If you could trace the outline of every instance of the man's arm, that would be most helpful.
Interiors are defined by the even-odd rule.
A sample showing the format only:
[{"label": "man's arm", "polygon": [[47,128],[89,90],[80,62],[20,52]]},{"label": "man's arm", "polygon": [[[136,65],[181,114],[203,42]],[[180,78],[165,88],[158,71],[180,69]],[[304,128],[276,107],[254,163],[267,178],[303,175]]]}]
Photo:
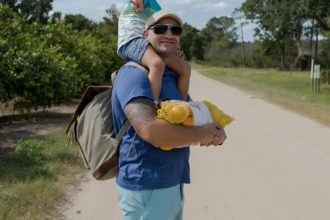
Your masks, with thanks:
[{"label": "man's arm", "polygon": [[168,146],[175,147],[180,147],[189,146],[194,144],[207,145],[218,145],[223,143],[226,138],[224,130],[213,122],[204,126],[194,127],[190,127],[172,124],[156,117],[156,110],[151,100],[141,97],[131,101],[125,106],[124,111],[131,124],[142,139],[158,147],[164,147]]}]

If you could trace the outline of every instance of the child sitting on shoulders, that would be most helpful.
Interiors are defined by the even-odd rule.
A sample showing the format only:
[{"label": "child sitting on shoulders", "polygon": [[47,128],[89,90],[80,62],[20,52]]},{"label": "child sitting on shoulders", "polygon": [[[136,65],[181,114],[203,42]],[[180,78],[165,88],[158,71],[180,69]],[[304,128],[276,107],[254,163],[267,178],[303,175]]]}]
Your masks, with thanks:
[{"label": "child sitting on shoulders", "polygon": [[[117,52],[120,57],[127,61],[133,61],[142,65],[149,69],[149,75],[148,75],[154,100],[158,102],[160,94],[162,78],[165,67],[166,66],[175,71],[178,77],[177,84],[182,100],[186,101],[188,96],[189,83],[191,71],[190,65],[181,59],[176,53],[168,59],[164,61],[155,51],[147,40],[143,36],[146,20],[154,13],[162,9],[156,0],[129,0],[125,5],[119,16],[118,29],[118,47]],[[167,30],[176,37],[180,36],[182,29],[182,21],[180,26],[173,27],[161,30],[154,30],[157,35],[166,34]]]}]

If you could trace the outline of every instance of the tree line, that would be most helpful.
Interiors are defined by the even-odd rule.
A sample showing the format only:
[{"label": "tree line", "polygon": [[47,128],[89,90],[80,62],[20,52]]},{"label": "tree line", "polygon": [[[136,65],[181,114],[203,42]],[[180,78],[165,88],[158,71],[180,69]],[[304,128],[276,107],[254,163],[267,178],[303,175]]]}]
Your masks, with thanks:
[{"label": "tree line", "polygon": [[[112,71],[120,67],[124,62],[116,55],[117,37],[113,27],[117,26],[116,22],[111,17],[107,16],[100,22],[96,24],[81,16],[76,15],[73,23],[70,14],[62,20],[60,12],[48,15],[51,8],[51,1],[34,1],[26,0],[26,2],[35,2],[28,7],[24,0],[14,5],[15,0],[6,1],[0,0],[0,103],[8,104],[19,110],[28,110],[40,108],[45,108],[71,100],[81,94],[88,85],[95,85],[103,83],[109,79]],[[79,29],[78,23],[84,24],[85,29]],[[41,7],[44,11],[39,13]]]},{"label": "tree line", "polygon": [[[256,30],[256,34],[260,40],[261,55],[267,55],[271,57],[277,58],[277,62],[280,68],[285,69],[292,69],[301,67],[301,62],[306,57],[313,58],[316,63],[322,62],[323,65],[329,68],[329,39],[327,36],[330,30],[330,0],[284,0],[278,1],[256,0],[247,0],[241,5],[241,10],[247,19],[256,22],[257,26]],[[320,48],[319,39],[321,33],[324,38],[324,45]],[[322,49],[320,53],[319,48]],[[261,50],[265,51],[264,54]]]},{"label": "tree line", "polygon": [[[246,0],[239,8],[235,9],[231,17],[223,16],[211,18],[203,29],[199,30],[185,23],[182,46],[188,58],[191,59],[203,60],[227,66],[273,67],[286,70],[291,69],[310,69],[311,59],[325,68],[330,68],[330,4],[330,0],[283,0],[279,1],[257,0]],[[256,24],[255,33],[256,42],[244,42],[244,27],[250,23]]]},{"label": "tree line", "polygon": [[[75,97],[83,91],[87,85],[104,83],[112,72],[124,63],[116,54],[117,40],[117,25],[119,13],[114,5],[107,9],[102,21],[96,22],[91,20],[80,14],[68,14],[63,16],[61,12],[50,13],[52,9],[53,0],[0,0],[0,102],[10,104],[19,109],[45,108],[62,103]],[[200,30],[187,23],[184,24],[181,39],[181,47],[187,60],[201,61],[234,68],[239,66],[288,69],[308,69],[312,58],[323,67],[330,69],[330,0],[284,0],[278,1],[256,0],[247,0],[230,16],[213,17],[206,23],[205,27]],[[244,38],[244,28],[250,21],[258,25],[255,31],[256,42],[246,42]]]}]

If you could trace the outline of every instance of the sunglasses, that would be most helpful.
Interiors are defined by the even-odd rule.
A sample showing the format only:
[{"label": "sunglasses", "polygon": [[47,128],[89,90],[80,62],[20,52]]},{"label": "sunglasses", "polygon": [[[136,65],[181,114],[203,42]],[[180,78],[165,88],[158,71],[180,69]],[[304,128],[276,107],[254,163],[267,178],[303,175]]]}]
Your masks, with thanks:
[{"label": "sunglasses", "polygon": [[177,25],[160,24],[157,24],[153,26],[148,29],[153,29],[155,34],[162,35],[160,34],[165,34],[168,29],[170,29],[172,34],[176,36],[180,36],[182,32],[182,27],[181,27]]}]

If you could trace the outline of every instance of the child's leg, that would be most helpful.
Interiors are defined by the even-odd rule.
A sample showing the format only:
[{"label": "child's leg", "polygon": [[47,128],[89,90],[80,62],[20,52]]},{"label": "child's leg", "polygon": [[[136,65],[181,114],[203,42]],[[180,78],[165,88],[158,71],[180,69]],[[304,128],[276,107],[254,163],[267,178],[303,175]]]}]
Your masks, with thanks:
[{"label": "child's leg", "polygon": [[156,53],[150,44],[147,40],[141,37],[142,38],[136,38],[119,48],[118,53],[124,59],[128,61],[133,61],[140,64],[149,69],[149,73],[148,78],[149,78],[153,97],[155,100],[159,100],[162,78],[165,67],[165,64],[161,57]]},{"label": "child's leg", "polygon": [[189,64],[180,58],[180,57],[174,55],[172,56],[166,60],[166,65],[177,73],[178,77],[177,85],[181,96],[183,101],[187,101],[188,96],[189,84],[191,72],[191,68]]},{"label": "child's leg", "polygon": [[159,100],[160,92],[161,91],[162,79],[165,67],[165,64],[160,56],[155,52],[153,48],[149,45],[146,49],[144,54],[142,57],[141,61],[142,65],[148,68],[149,70],[149,75],[148,75],[154,99],[155,100]]}]

